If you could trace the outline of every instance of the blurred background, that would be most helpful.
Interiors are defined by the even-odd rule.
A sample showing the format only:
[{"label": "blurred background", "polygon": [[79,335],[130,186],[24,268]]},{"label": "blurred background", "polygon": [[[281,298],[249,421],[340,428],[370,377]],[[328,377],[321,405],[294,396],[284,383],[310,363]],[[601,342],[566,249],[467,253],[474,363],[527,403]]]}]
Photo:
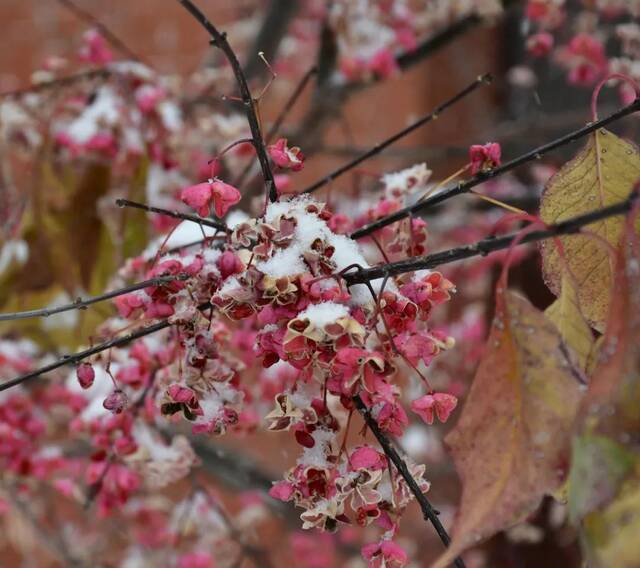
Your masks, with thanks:
[{"label": "blurred background", "polygon": [[[495,81],[332,185],[325,197],[340,205],[341,200],[375,190],[379,175],[425,161],[440,181],[467,163],[469,145],[499,141],[506,160],[587,122],[589,90],[568,85],[563,70],[547,61],[533,61],[525,51],[524,2],[507,2],[504,14],[484,18],[450,4],[443,22],[433,23],[426,37],[438,37],[426,55],[407,60],[405,67],[387,77],[356,81],[356,87],[324,84],[321,40],[323,2],[199,0],[198,5],[228,36],[249,72],[254,95],[269,81],[268,68],[254,55],[262,49],[278,75],[259,102],[262,124],[271,125],[308,69],[316,63],[320,69],[286,117],[282,131],[309,156],[304,169],[291,180],[291,192],[306,186],[426,113],[484,73],[493,73]],[[5,133],[1,151],[5,165],[0,193],[3,251],[0,255],[0,301],[4,312],[71,300],[76,294],[103,290],[116,268],[167,230],[158,224],[130,237],[114,228],[146,223],[146,215],[119,218],[112,199],[135,191],[126,183],[139,166],[121,158],[62,158],[44,143],[31,145],[2,123]],[[1,0],[0,5],[0,97],[5,101],[17,100],[13,94],[41,81],[35,72],[50,72],[52,56],[73,61],[83,44],[83,33],[100,25],[113,32],[129,54],[113,50],[117,58],[132,54],[164,79],[168,88],[208,100],[183,108],[184,123],[198,133],[189,142],[207,158],[225,146],[208,122],[210,113],[237,114],[233,82],[210,47],[205,33],[177,2],[168,0]],[[277,432],[248,435],[232,433],[221,439],[197,438],[193,445],[203,461],[204,475],[234,515],[249,511],[256,500],[264,504],[264,493],[295,459],[296,445]],[[579,566],[575,536],[569,528],[550,533],[544,527],[563,524],[563,513],[549,500],[530,522],[511,534],[501,534],[469,557],[468,566],[540,567]],[[266,500],[258,542],[270,550],[274,565],[285,560],[298,567],[361,566],[359,529],[347,528],[335,536],[314,535],[314,543],[299,536],[300,519],[292,507]],[[427,466],[433,502],[449,525],[459,493],[456,475],[442,448],[442,428],[434,435],[416,423],[401,442],[408,453]],[[471,198],[463,197],[461,203],[441,208],[429,220],[431,249],[483,237],[496,217]],[[73,319],[0,328],[0,336],[10,339],[26,334],[44,350],[82,345],[110,309]],[[543,182],[576,148],[565,148],[535,168],[517,173],[494,190],[509,192],[521,208],[534,212]],[[442,550],[438,540],[414,507],[403,522],[401,540],[413,557],[415,566],[427,566]],[[465,286],[484,323],[490,318],[495,266],[488,267],[478,282],[471,267],[446,274],[465,294]],[[25,553],[23,543],[38,542],[23,525],[4,532],[2,565],[55,565],[58,561],[40,552]],[[533,250],[514,268],[511,281],[543,309],[552,298],[541,280],[538,259]],[[466,388],[478,360],[470,341],[466,351],[446,355],[438,369]],[[53,152],[54,176],[34,190],[37,152]],[[179,156],[180,183],[203,181],[201,164]],[[46,95],[27,111],[44,139],[48,120],[39,115],[39,105],[56,103]],[[148,201],[175,195],[179,182],[162,194],[149,190],[148,169],[142,174],[146,191],[137,193]],[[115,536],[113,549],[95,565],[114,566],[123,546]],[[463,316],[459,306],[442,313],[442,319],[455,322]],[[74,167],[73,190],[56,189]],[[167,491],[171,499],[184,493],[187,480]],[[617,105],[615,95],[608,93],[602,97],[602,109]],[[28,261],[20,256],[18,241],[29,244]],[[104,224],[108,242],[93,235]],[[71,63],[53,78],[77,71]],[[77,278],[71,275],[75,259],[80,259]],[[478,227],[460,236],[452,229]],[[88,203],[78,196],[98,192]],[[249,177],[245,193],[255,193]],[[92,80],[80,89],[94,89]],[[626,126],[628,134],[638,126]]]}]

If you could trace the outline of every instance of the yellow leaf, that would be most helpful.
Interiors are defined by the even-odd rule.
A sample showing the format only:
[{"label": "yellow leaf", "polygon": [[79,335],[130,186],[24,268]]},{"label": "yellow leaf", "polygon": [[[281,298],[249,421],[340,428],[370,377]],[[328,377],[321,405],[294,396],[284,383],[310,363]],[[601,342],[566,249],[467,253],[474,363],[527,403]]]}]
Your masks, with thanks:
[{"label": "yellow leaf", "polygon": [[580,398],[579,383],[573,375],[567,359],[565,346],[556,327],[525,299],[507,292],[505,297],[498,293],[496,314],[484,357],[478,369],[462,414],[455,428],[446,438],[463,485],[463,493],[449,548],[435,564],[439,567],[447,566],[461,552],[500,531],[519,522],[537,507],[542,497],[558,489],[563,482],[569,459],[570,430]]},{"label": "yellow leaf", "polygon": [[[640,176],[640,155],[636,146],[619,138],[605,129],[600,129],[590,137],[584,149],[549,180],[541,199],[540,216],[544,222],[553,223],[625,200]],[[613,261],[605,246],[596,239],[581,234],[561,237],[565,252],[566,261],[577,281],[579,305],[588,321],[601,332],[608,313],[609,295],[613,282]],[[565,263],[553,242],[549,241],[541,245],[545,281],[554,294],[560,295],[563,275],[566,270]],[[588,225],[588,229],[601,237],[614,247],[617,247],[623,228],[623,217],[617,216]]]},{"label": "yellow leaf", "polygon": [[619,248],[615,266],[615,286],[612,292],[611,308],[605,334],[602,338],[589,387],[582,401],[576,422],[568,495],[570,517],[574,523],[581,523],[583,546],[588,554],[591,566],[605,568],[611,566],[629,568],[640,566],[637,537],[640,532],[640,450],[638,444],[640,437],[640,313],[640,245],[633,226],[628,224]]},{"label": "yellow leaf", "polygon": [[574,362],[580,370],[585,371],[588,359],[593,347],[594,340],[592,331],[582,313],[578,304],[578,299],[575,287],[569,275],[565,274],[562,280],[560,297],[545,310],[545,314],[557,327],[562,337],[574,356]]},{"label": "yellow leaf", "polygon": [[640,483],[638,478],[628,480],[623,486],[617,498],[606,508],[594,511],[584,519],[583,540],[590,566],[594,568],[640,568],[640,556],[638,542],[638,535],[640,535]]}]

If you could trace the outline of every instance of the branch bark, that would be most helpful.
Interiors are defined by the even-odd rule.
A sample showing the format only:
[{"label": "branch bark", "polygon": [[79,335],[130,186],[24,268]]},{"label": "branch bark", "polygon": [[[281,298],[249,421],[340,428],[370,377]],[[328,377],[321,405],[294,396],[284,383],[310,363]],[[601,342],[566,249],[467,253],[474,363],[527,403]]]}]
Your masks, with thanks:
[{"label": "branch bark", "polygon": [[[444,545],[448,546],[450,542],[450,538],[446,530],[438,518],[438,514],[424,494],[420,489],[416,481],[411,474],[405,462],[400,456],[390,441],[381,430],[373,417],[359,395],[355,395],[353,399],[354,404],[383,449],[384,453],[394,465],[399,473],[407,484],[420,506],[424,519],[432,524]],[[464,568],[465,565],[461,558],[456,558],[454,565],[458,568]]]},{"label": "branch bark", "polygon": [[[507,236],[486,238],[474,244],[459,247],[427,255],[412,258],[367,269],[357,269],[355,272],[344,274],[344,278],[348,285],[361,284],[385,277],[393,276],[422,269],[431,269],[441,265],[477,256],[485,256],[493,252],[509,248],[519,237],[518,232]],[[518,245],[539,241],[557,236],[578,233],[581,228],[595,222],[614,216],[629,213],[638,200],[638,192],[633,192],[626,200],[549,226],[545,229],[528,233],[517,242]]]},{"label": "branch bark", "polygon": [[354,231],[350,236],[354,239],[359,239],[369,235],[382,228],[416,213],[420,213],[435,205],[443,202],[453,197],[467,193],[474,187],[532,161],[539,159],[544,155],[558,148],[578,140],[600,128],[616,121],[628,115],[640,110],[640,97],[633,102],[604,118],[588,124],[580,129],[569,133],[562,137],[534,149],[516,158],[490,170],[483,171],[463,182],[459,182],[456,186],[444,190],[428,198],[406,207]]}]

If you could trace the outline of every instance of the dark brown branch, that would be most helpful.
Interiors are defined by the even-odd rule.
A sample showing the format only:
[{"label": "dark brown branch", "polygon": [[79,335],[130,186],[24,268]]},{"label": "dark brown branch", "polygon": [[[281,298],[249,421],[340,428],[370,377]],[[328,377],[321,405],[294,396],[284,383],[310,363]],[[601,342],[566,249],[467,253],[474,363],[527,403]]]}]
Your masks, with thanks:
[{"label": "dark brown branch", "polygon": [[[66,355],[55,361],[49,364],[0,384],[0,392],[54,370],[69,364],[76,364],[86,358],[97,354],[112,348],[122,347],[137,339],[141,338],[166,328],[172,325],[168,319],[166,319],[151,325],[141,328],[124,336],[112,339],[92,347],[71,355]],[[205,311],[212,307],[209,301],[198,306],[198,311]]]},{"label": "dark brown branch", "polygon": [[97,78],[105,79],[112,75],[113,71],[109,69],[96,69],[50,80],[27,87],[0,93],[0,98],[19,97],[24,95],[61,87],[65,87],[85,80],[89,80]]},{"label": "dark brown branch", "polygon": [[140,209],[146,211],[163,215],[170,217],[189,221],[213,228],[227,233],[231,232],[230,230],[223,222],[201,217],[200,216],[168,210],[125,199],[116,199],[116,205],[120,207],[128,207]]},{"label": "dark brown branch", "polygon": [[350,235],[354,240],[367,236],[384,227],[409,216],[422,212],[435,205],[443,202],[451,198],[468,192],[476,186],[510,171],[520,166],[540,158],[544,155],[563,146],[576,141],[602,127],[640,110],[640,98],[606,117],[595,122],[590,123],[582,128],[532,150],[520,156],[493,169],[480,172],[471,178],[439,193],[371,223],[355,231]]},{"label": "dark brown branch", "polygon": [[225,33],[221,33],[194,4],[191,0],[178,0],[183,7],[195,18],[210,35],[212,39],[211,43],[217,47],[223,52],[231,66],[237,82],[252,136],[253,145],[261,167],[262,173],[269,199],[273,202],[277,200],[278,196],[273,174],[262,135],[255,107],[255,103],[248,86],[244,73],[235,53],[228,42]]},{"label": "dark brown branch", "polygon": [[403,129],[341,167],[307,187],[302,193],[311,193],[336,179],[345,173],[351,170],[363,162],[380,153],[386,148],[425,124],[438,118],[441,113],[473,92],[482,85],[490,83],[492,75],[486,74],[479,77],[465,88],[449,99],[442,103],[429,113],[420,118],[407,127]]},{"label": "dark brown branch", "polygon": [[[416,499],[421,509],[424,519],[432,524],[444,545],[448,546],[450,542],[450,538],[439,519],[438,514],[424,494],[411,474],[405,462],[400,456],[390,441],[381,430],[367,407],[358,394],[353,399],[355,406],[364,419],[367,425],[372,432],[383,449],[384,453],[394,465]],[[461,558],[456,558],[454,565],[458,568],[464,568],[465,565]]]},{"label": "dark brown branch", "polygon": [[[459,247],[427,255],[412,258],[367,269],[361,269],[343,275],[349,286],[369,282],[376,279],[424,269],[431,269],[442,265],[477,256],[485,256],[493,252],[509,248],[518,239],[518,233],[504,236],[486,238],[474,244]],[[638,194],[634,191],[626,200],[549,226],[545,229],[527,233],[517,244],[524,244],[539,241],[562,235],[579,233],[581,228],[592,223],[614,216],[628,213],[638,199]]]},{"label": "dark brown branch", "polygon": [[82,310],[93,304],[101,302],[152,286],[158,286],[174,281],[187,279],[188,275],[183,274],[176,276],[169,276],[153,278],[125,287],[84,299],[78,297],[74,302],[61,306],[10,313],[0,314],[0,322],[26,319],[38,317],[48,317],[57,314],[77,309]]},{"label": "dark brown branch", "polygon": [[[280,112],[266,135],[265,140],[268,145],[278,132],[281,126],[288,114],[296,104],[309,81],[317,72],[317,67],[313,66],[303,76],[281,109]],[[249,162],[232,185],[237,187],[241,187],[252,169],[253,162]]]},{"label": "dark brown branch", "polygon": [[146,336],[166,328],[171,325],[168,320],[164,320],[155,324],[145,327],[121,337],[115,338],[74,354],[65,356],[49,364],[0,384],[0,392],[22,383],[69,364],[75,364],[86,358],[115,347],[121,347],[135,340]]},{"label": "dark brown branch", "polygon": [[90,13],[78,6],[70,0],[57,0],[58,2],[82,21],[97,29],[104,38],[116,49],[128,58],[135,61],[142,62],[142,59],[131,50],[124,41],[123,41],[103,23]]}]

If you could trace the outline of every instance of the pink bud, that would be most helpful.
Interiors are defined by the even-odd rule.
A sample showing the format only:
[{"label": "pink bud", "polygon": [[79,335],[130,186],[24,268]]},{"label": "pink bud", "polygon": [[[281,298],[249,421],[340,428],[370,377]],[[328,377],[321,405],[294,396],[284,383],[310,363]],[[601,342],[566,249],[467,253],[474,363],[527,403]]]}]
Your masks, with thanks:
[{"label": "pink bud", "polygon": [[108,410],[114,414],[119,414],[123,411],[127,404],[127,397],[125,393],[119,389],[115,389],[111,394],[107,396],[103,402],[103,407]]},{"label": "pink bud", "polygon": [[87,389],[91,387],[94,381],[95,377],[95,371],[90,363],[85,362],[78,365],[76,372],[79,384],[83,389]]}]

